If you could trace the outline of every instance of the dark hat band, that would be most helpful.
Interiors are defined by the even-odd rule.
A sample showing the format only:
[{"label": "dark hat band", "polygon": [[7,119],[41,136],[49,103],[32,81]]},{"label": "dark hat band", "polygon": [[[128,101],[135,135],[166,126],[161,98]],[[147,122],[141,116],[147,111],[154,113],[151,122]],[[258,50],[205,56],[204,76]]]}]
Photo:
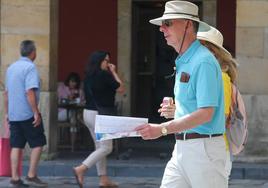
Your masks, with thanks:
[{"label": "dark hat band", "polygon": [[182,15],[186,15],[198,18],[200,18],[196,15],[184,13],[174,12],[170,12],[168,13],[164,13],[164,15],[169,14],[175,14]]}]

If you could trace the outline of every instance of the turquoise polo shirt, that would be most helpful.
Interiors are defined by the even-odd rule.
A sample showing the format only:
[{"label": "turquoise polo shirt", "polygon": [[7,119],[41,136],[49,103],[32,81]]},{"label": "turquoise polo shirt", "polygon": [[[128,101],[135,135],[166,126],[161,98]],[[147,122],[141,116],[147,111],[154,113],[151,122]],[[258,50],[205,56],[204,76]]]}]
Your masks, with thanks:
[{"label": "turquoise polo shirt", "polygon": [[28,57],[22,57],[14,63],[9,66],[6,73],[6,90],[8,93],[8,117],[10,121],[22,121],[27,120],[33,117],[33,112],[27,98],[27,91],[34,88],[38,104],[39,99],[40,89],[40,80],[38,72],[36,66]]},{"label": "turquoise polo shirt", "polygon": [[210,107],[214,107],[214,112],[213,117],[211,121],[204,124],[201,124],[194,128],[184,131],[188,133],[211,134],[220,134],[225,132],[224,98],[223,91],[223,86],[221,70],[219,64],[213,54],[196,39],[190,46],[183,54],[181,57],[177,57],[175,61],[176,65],[176,76],[175,83],[174,92],[176,107],[175,118],[179,118],[189,114],[201,108]]}]

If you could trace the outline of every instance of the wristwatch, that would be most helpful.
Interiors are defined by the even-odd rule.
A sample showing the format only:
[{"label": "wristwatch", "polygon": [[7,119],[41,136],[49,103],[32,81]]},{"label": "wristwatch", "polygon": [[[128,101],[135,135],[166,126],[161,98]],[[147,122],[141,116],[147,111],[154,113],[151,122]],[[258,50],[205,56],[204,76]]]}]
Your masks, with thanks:
[{"label": "wristwatch", "polygon": [[162,136],[166,136],[168,133],[166,126],[163,125],[161,129],[161,132]]}]

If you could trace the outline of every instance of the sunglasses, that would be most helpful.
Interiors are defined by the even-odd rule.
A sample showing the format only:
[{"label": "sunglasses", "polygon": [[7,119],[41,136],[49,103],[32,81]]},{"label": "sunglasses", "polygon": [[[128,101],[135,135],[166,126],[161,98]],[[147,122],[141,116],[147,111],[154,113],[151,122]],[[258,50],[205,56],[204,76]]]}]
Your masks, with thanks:
[{"label": "sunglasses", "polygon": [[172,20],[163,20],[162,22],[162,26],[164,26],[168,27],[172,26],[173,22],[172,24]]}]

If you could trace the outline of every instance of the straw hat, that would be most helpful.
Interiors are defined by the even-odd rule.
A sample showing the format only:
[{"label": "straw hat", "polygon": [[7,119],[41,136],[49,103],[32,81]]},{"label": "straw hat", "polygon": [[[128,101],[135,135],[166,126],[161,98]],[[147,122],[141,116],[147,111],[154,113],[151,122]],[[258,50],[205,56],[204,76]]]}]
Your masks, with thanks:
[{"label": "straw hat", "polygon": [[209,26],[210,28],[211,29],[205,32],[206,31],[198,31],[197,34],[197,39],[207,41],[215,45],[221,49],[229,55],[231,55],[230,52],[227,51],[223,46],[223,36],[220,31],[219,31],[215,28],[211,26]]},{"label": "straw hat", "polygon": [[178,0],[174,1],[170,1],[165,4],[165,10],[163,15],[161,16],[163,17],[156,18],[149,21],[152,24],[160,26],[162,25],[162,21],[164,20],[175,19],[187,19],[199,22],[199,30],[201,31],[205,31],[209,30],[209,29],[208,25],[201,21],[200,20],[198,14],[198,6],[194,4],[187,1],[183,1]]}]

